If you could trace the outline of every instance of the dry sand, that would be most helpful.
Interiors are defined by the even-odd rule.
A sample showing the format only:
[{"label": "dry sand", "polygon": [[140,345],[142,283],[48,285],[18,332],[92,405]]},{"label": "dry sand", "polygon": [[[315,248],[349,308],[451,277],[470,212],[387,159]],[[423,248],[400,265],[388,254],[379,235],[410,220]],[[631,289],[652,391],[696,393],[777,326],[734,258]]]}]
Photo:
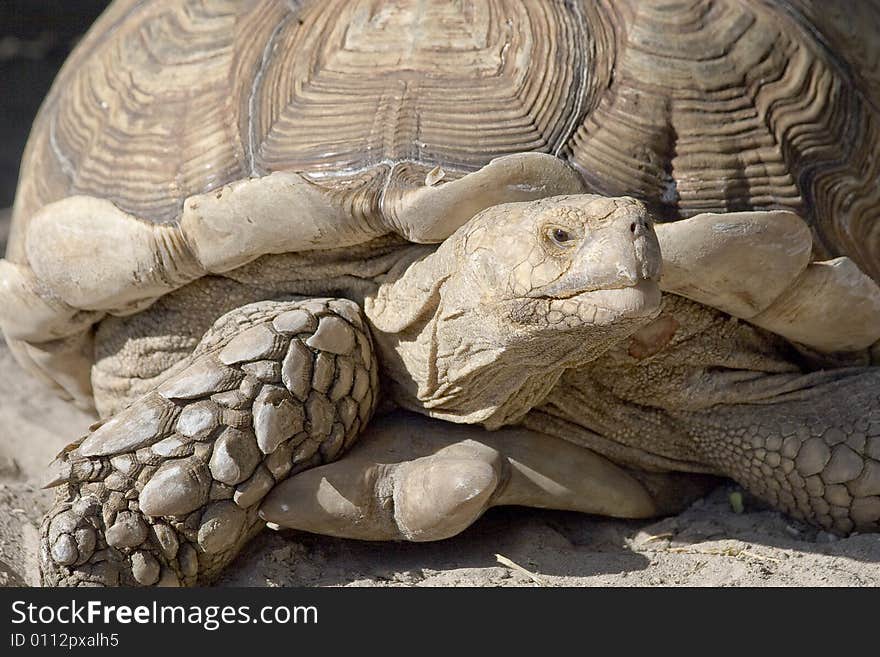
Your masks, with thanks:
[{"label": "dry sand", "polygon": [[[880,535],[862,535],[840,540],[787,519],[780,514],[748,504],[745,514],[733,513],[727,495],[736,488],[725,485],[678,516],[654,521],[626,522],[569,513],[513,508],[494,509],[461,536],[432,544],[395,544],[348,541],[293,532],[266,532],[253,542],[218,583],[227,586],[514,586],[523,585],[576,586],[689,585],[693,586],[832,585],[880,585]],[[53,397],[16,365],[4,343],[0,345],[0,585],[35,584],[39,517],[51,500],[51,494],[38,488],[41,468],[67,443],[83,434],[93,419]],[[495,556],[500,555],[516,565],[502,565]]]}]

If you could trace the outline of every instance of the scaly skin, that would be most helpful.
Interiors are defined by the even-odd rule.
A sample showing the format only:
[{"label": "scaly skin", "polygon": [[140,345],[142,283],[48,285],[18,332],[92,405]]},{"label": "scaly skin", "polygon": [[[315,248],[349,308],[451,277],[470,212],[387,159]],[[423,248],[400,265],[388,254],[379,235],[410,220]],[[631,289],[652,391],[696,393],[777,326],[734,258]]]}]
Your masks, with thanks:
[{"label": "scaly skin", "polygon": [[880,531],[880,368],[853,368],[803,376],[792,382],[803,386],[793,392],[773,397],[772,405],[760,404],[725,405],[704,412],[685,414],[678,418],[707,461],[777,508],[837,533]]},{"label": "scaly skin", "polygon": [[707,307],[671,295],[664,298],[663,311],[655,324],[587,367],[566,373],[546,404],[525,418],[529,427],[585,444],[617,461],[648,469],[703,472],[731,477],[775,507],[833,532],[878,531],[880,522],[880,368],[866,366],[868,354],[853,355],[849,366],[818,371],[785,340]]},{"label": "scaly skin", "polygon": [[298,471],[333,460],[352,444],[374,411],[378,390],[378,366],[358,306],[347,300],[316,299],[302,302],[262,302],[240,308],[218,319],[192,355],[177,366],[176,373],[59,456],[53,484],[60,486],[56,502],[42,524],[41,566],[44,583],[51,585],[190,585],[211,580],[265,524],[258,516],[259,502],[280,481]]}]

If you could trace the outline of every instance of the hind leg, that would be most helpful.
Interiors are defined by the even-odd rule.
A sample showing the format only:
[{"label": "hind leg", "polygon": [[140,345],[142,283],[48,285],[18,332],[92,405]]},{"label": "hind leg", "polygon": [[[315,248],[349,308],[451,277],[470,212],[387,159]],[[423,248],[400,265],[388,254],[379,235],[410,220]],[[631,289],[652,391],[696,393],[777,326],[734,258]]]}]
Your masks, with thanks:
[{"label": "hind leg", "polygon": [[355,440],[373,412],[377,396],[378,368],[359,308],[350,301],[325,299],[300,302],[259,302],[232,311],[214,323],[192,355],[180,363],[170,377],[59,455],[49,485],[59,487],[56,502],[42,524],[41,570],[45,585],[191,585],[212,580],[264,524],[257,513],[261,499],[280,481],[298,471],[333,460]]},{"label": "hind leg", "polygon": [[645,518],[678,510],[706,492],[706,479],[693,475],[636,472],[620,467],[593,451],[541,433],[517,427],[507,427],[491,432],[476,426],[451,424],[400,411],[371,422],[364,439],[342,460],[307,471],[280,483],[263,501],[260,515],[279,526],[327,535],[365,540],[433,541],[450,537],[464,530],[492,506],[513,505],[575,511],[624,518]]}]

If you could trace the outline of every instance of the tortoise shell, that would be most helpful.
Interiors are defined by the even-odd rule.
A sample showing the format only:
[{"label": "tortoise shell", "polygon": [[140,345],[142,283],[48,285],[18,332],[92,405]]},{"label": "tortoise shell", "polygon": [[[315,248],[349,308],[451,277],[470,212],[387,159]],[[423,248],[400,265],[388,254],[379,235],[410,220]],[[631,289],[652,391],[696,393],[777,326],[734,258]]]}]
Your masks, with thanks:
[{"label": "tortoise shell", "polygon": [[376,213],[382,191],[424,183],[425,173],[439,164],[452,178],[477,169],[500,155],[528,151],[548,152],[573,164],[597,194],[640,196],[669,221],[701,212],[780,208],[797,211],[812,225],[816,256],[848,255],[875,279],[880,278],[880,185],[880,67],[878,2],[732,0],[624,2],[605,0],[117,0],[100,18],[65,65],[37,118],[23,163],[8,258],[23,262],[22,228],[40,207],[76,193],[107,198],[123,210],[155,223],[175,222],[186,198],[240,179],[291,169],[339,193],[364,214]]}]

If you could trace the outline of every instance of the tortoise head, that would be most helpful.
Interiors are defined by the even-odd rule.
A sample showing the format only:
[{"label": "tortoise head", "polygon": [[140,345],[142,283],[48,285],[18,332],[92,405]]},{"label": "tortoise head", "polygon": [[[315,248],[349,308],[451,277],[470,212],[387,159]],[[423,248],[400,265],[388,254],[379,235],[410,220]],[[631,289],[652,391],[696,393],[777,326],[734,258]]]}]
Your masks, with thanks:
[{"label": "tortoise head", "polygon": [[478,422],[492,428],[515,421],[544,398],[565,370],[589,362],[651,320],[659,311],[660,249],[646,208],[634,199],[576,195],[494,206],[478,214],[431,254],[393,274],[374,297],[367,300],[367,309],[389,378],[395,382],[397,403],[436,417],[459,422]]}]

